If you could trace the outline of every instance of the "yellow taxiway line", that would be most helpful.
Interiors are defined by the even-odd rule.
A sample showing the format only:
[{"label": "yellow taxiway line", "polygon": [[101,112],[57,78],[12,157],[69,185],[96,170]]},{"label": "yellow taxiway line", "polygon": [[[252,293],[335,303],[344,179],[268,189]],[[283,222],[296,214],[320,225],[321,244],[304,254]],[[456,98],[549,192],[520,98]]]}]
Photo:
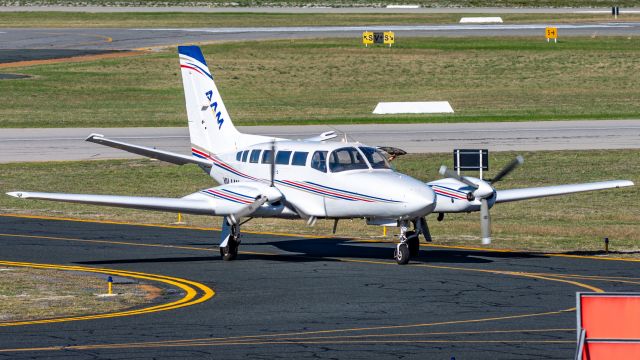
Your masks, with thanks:
[{"label": "yellow taxiway line", "polygon": [[214,291],[205,285],[189,280],[161,275],[138,272],[111,269],[60,265],[5,261],[0,261],[0,265],[14,267],[25,267],[41,269],[49,269],[67,271],[78,271],[98,273],[146,280],[150,281],[161,282],[179,288],[185,292],[185,296],[178,300],[164,304],[133,310],[82,316],[62,317],[58,318],[24,321],[0,322],[0,327],[54,323],[83,320],[87,320],[118,317],[137,315],[170,310],[198,304],[208,300],[215,295]]}]

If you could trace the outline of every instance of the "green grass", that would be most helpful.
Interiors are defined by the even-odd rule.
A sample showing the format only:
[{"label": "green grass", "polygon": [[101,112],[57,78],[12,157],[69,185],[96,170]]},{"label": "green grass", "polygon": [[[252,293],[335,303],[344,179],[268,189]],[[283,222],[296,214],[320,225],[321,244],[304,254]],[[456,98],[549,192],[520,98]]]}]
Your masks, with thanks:
[{"label": "green grass", "polygon": [[118,284],[114,285],[114,292],[119,296],[109,297],[99,297],[95,295],[107,293],[107,285],[105,279],[94,274],[79,272],[52,270],[11,267],[0,267],[0,313],[0,322],[13,321],[20,321],[113,312],[142,305],[152,301],[147,298],[148,294],[144,287],[137,283]]},{"label": "green grass", "polygon": [[[142,28],[147,27],[214,27],[285,26],[392,25],[457,23],[462,16],[484,16],[480,14],[299,14],[263,13],[122,13],[42,12],[1,12],[0,17],[0,27],[39,27],[70,28],[74,27],[89,28],[130,27]],[[506,23],[544,22],[549,24],[572,22],[598,22],[615,21],[609,14],[499,14]],[[617,21],[640,21],[640,14],[623,14]]]},{"label": "green grass", "polygon": [[[639,253],[640,229],[640,188],[635,186],[630,188],[617,189],[496,205],[492,210],[494,247],[548,252],[593,251],[602,249],[602,238],[610,237],[612,251]],[[174,166],[155,161],[143,160],[120,160],[113,161],[5,164],[0,165],[0,191],[29,190],[63,192],[145,195],[175,197],[182,196],[213,185],[213,181],[195,166]],[[619,179],[628,179],[640,184],[640,150],[614,150],[608,151],[572,151],[523,153],[526,162],[496,187],[501,189]],[[26,201],[0,195],[0,212],[165,224],[176,222],[176,214],[40,201]],[[428,217],[435,243],[454,245],[479,245],[479,213],[467,214],[448,214],[443,222],[437,222],[433,216]],[[441,164],[451,165],[450,153],[402,156],[395,162],[398,170],[428,182],[438,178],[437,170]],[[318,221],[315,227],[306,227],[303,221],[256,219],[243,226],[244,230],[307,233],[327,236],[331,233],[332,221]],[[338,228],[338,236],[354,236],[362,238],[381,238],[382,228],[366,226],[362,220],[342,221]],[[515,153],[491,153],[492,170],[488,175],[493,175],[514,157]],[[219,218],[188,215],[186,219],[190,225],[205,226],[219,226]]]},{"label": "green grass", "polygon": [[236,0],[232,2],[225,0],[221,1],[213,0],[122,0],[115,1],[99,0],[1,0],[0,5],[39,5],[112,6],[116,5],[121,6],[229,6],[230,2],[241,6],[330,6],[334,7],[355,6],[385,6],[389,4],[418,4],[424,7],[606,7],[617,5],[623,7],[637,6],[637,2],[630,0],[618,0],[614,1],[604,0],[540,0],[536,1],[526,0],[500,0],[496,1],[482,0],[401,0],[374,2],[366,0],[323,0],[319,1],[301,0]]},{"label": "green grass", "polygon": [[[446,122],[637,118],[640,114],[640,76],[635,59],[640,51],[640,38],[562,38],[558,44],[547,44],[542,38],[460,38],[448,39],[399,37],[395,48],[377,47],[364,49],[356,39],[290,40],[259,42],[231,42],[204,46],[203,50],[231,115],[237,125],[411,122]],[[1,81],[0,97],[4,99],[0,112],[0,127],[93,127],[184,126],[186,122],[182,86],[175,49],[134,57],[67,64],[61,63],[3,70],[32,75],[31,79]],[[455,115],[374,116],[370,113],[379,101],[422,101],[426,100],[448,100],[456,111]]]}]

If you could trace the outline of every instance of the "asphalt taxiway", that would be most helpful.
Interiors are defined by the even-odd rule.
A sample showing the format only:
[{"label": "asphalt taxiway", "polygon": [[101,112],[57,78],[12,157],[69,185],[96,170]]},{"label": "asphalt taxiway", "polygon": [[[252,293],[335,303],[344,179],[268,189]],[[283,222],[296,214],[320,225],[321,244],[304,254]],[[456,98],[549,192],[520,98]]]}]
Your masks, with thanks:
[{"label": "asphalt taxiway", "polygon": [[[487,148],[492,151],[582,150],[591,149],[640,149],[640,120],[592,120],[586,121],[499,122],[495,123],[459,123],[354,125],[264,126],[239,127],[240,132],[293,139],[302,139],[316,136],[325,131],[335,130],[341,140],[345,135],[351,140],[374,146],[392,146],[401,148],[411,153],[428,153],[449,152],[456,148]],[[117,140],[179,153],[188,153],[190,149],[188,128],[112,128],[4,129],[0,134],[0,163],[37,161],[90,160],[129,158],[138,158],[134,154],[84,141],[89,134],[98,133]]]},{"label": "asphalt taxiway", "polygon": [[564,359],[572,357],[575,347],[575,292],[580,291],[638,291],[637,262],[513,252],[494,252],[460,248],[422,247],[421,256],[406,266],[398,266],[391,258],[392,244],[344,239],[245,233],[239,258],[232,262],[222,262],[215,245],[218,233],[211,230],[170,227],[157,227],[0,216],[0,246],[3,260],[106,268],[149,273],[186,279],[206,285],[215,291],[216,295],[203,303],[166,311],[99,319],[4,327],[0,336],[0,359],[68,359],[225,358],[311,358],[508,359]]},{"label": "asphalt taxiway", "polygon": [[170,46],[180,44],[227,41],[346,37],[360,38],[362,31],[395,31],[397,37],[439,37],[484,36],[498,37],[503,36],[540,36],[548,25],[554,25],[563,36],[635,36],[640,34],[640,23],[636,22],[567,24],[551,24],[547,23],[529,24],[487,24],[394,25],[360,26],[306,26],[284,27],[239,27],[217,28],[61,28],[3,28],[0,37],[0,49],[16,51],[33,49],[130,50]]}]

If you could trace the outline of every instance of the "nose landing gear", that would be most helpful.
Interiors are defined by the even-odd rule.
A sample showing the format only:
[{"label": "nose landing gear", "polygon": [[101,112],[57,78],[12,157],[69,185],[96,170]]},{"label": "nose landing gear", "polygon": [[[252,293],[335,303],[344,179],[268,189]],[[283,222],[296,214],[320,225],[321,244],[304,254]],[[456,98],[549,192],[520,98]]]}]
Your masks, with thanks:
[{"label": "nose landing gear", "polygon": [[400,228],[400,237],[399,235],[400,243],[396,247],[394,254],[394,257],[398,264],[403,265],[408,263],[411,257],[418,257],[420,248],[419,241],[419,237],[420,231],[408,231],[408,221],[402,221]]},{"label": "nose landing gear", "polygon": [[398,264],[403,265],[408,263],[411,257],[418,256],[419,252],[419,237],[417,231],[408,231],[408,221],[403,221],[400,227],[400,243],[396,247],[395,251],[394,256]]}]

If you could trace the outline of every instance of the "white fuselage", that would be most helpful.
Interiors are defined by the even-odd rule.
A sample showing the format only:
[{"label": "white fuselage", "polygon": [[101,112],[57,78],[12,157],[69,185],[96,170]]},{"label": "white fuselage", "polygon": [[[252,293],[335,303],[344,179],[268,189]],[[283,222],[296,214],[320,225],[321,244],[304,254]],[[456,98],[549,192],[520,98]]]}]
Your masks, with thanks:
[{"label": "white fuselage", "polygon": [[[291,212],[285,210],[282,215],[299,212],[320,218],[358,218],[400,220],[414,219],[426,215],[434,210],[436,203],[436,196],[430,186],[409,176],[396,172],[380,163],[372,165],[365,153],[373,148],[357,143],[322,142],[310,141],[287,141],[275,141],[276,157],[274,185],[283,195],[285,206],[290,206]],[[220,154],[214,157],[214,163],[210,175],[221,184],[229,184],[256,181],[266,184],[270,183],[271,161],[264,151],[271,152],[272,142],[257,144],[241,149],[234,153]],[[339,154],[352,154],[351,160],[358,158],[359,164],[348,163],[344,166],[332,160],[332,153],[337,150],[335,161]]]}]

